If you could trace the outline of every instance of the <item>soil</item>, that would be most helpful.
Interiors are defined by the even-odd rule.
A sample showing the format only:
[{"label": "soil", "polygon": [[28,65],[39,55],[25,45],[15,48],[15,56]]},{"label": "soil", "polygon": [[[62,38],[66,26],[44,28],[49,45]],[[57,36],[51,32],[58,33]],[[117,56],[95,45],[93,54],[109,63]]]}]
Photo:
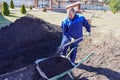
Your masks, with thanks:
[{"label": "soil", "polygon": [[68,70],[73,68],[72,64],[71,63],[68,59],[60,57],[53,57],[49,58],[41,62],[39,62],[39,66],[41,70],[45,73],[48,78],[51,78],[64,72]]},{"label": "soil", "polygon": [[25,67],[18,70],[14,71],[13,72],[1,75],[0,76],[0,80],[45,80],[45,79],[41,77],[35,67],[35,65],[31,65],[26,67]]},{"label": "soil", "polygon": [[3,73],[11,72],[18,69],[22,68],[29,65],[33,64],[35,60],[40,58],[49,57],[53,55],[56,51],[59,45],[60,45],[61,37],[61,33],[56,29],[57,25],[54,25],[44,21],[44,20],[33,17],[27,16],[23,17],[20,17],[22,18],[16,20],[15,22],[10,24],[10,25],[3,27],[0,31],[0,74],[5,74]]},{"label": "soil", "polygon": [[86,37],[85,38],[84,40],[81,44],[80,42],[80,46],[79,46],[77,55],[76,62],[77,63],[83,58],[90,53],[94,52],[94,55],[89,60],[85,62],[76,69],[73,72],[74,75],[80,77],[77,79],[87,78],[84,80],[120,80],[120,41],[119,37],[117,37],[113,34],[115,33],[107,32],[102,32],[98,30],[92,30],[94,34],[93,34],[89,37],[90,36]]}]

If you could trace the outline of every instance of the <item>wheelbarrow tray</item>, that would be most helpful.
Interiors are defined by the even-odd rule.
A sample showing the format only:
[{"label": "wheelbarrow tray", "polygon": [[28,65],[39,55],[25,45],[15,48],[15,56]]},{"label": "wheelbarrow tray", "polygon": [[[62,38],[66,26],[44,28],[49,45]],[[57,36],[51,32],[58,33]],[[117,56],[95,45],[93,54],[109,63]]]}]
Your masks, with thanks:
[{"label": "wheelbarrow tray", "polygon": [[[76,65],[73,66],[71,61],[68,61],[71,63],[72,67],[69,69],[65,71],[60,73],[61,74],[57,74],[51,77],[48,77],[44,71],[43,72],[39,65],[39,63],[40,63],[50,58],[45,58],[36,60],[35,63],[38,65],[36,67],[38,71],[42,77],[48,80],[56,80],[66,75],[67,74],[69,74],[70,78],[71,77],[69,73],[75,68],[76,68],[83,62],[90,58],[93,54],[94,53],[91,53],[84,58]],[[54,72],[53,70],[51,73]],[[66,67],[65,64],[64,67]],[[60,70],[60,69],[61,68],[57,69]]]},{"label": "wheelbarrow tray", "polygon": [[69,70],[73,68],[74,67],[68,59],[61,57],[49,57],[51,58],[46,58],[40,59],[36,61],[37,67],[37,69],[42,76],[47,79],[49,79],[60,74]]}]

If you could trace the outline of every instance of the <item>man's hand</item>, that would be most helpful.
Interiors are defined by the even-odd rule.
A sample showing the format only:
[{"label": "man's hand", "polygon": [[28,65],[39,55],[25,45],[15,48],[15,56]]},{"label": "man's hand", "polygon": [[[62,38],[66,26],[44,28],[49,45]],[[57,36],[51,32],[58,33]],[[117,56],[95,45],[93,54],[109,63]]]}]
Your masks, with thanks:
[{"label": "man's hand", "polygon": [[88,32],[84,35],[87,36],[91,36],[91,34],[92,33]]},{"label": "man's hand", "polygon": [[89,31],[87,35],[91,37],[88,38],[91,43],[92,41],[92,37],[90,32]]},{"label": "man's hand", "polygon": [[91,34],[92,33],[88,32],[88,35],[91,36]]},{"label": "man's hand", "polygon": [[71,38],[71,42],[75,42],[75,39],[73,38]]}]

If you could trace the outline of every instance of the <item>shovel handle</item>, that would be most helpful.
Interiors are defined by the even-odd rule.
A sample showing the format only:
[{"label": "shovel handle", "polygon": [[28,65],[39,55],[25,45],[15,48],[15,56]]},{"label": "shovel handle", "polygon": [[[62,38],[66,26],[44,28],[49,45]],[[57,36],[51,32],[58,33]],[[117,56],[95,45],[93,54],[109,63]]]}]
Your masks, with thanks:
[{"label": "shovel handle", "polygon": [[58,56],[60,52],[61,53],[64,48],[69,45],[82,39],[84,38],[82,37],[79,38],[73,41],[67,43],[62,46],[60,46],[57,52],[57,54]]},{"label": "shovel handle", "polygon": [[67,43],[61,47],[63,49],[67,46],[71,44],[80,40],[84,38],[82,37],[79,38],[73,41]]}]

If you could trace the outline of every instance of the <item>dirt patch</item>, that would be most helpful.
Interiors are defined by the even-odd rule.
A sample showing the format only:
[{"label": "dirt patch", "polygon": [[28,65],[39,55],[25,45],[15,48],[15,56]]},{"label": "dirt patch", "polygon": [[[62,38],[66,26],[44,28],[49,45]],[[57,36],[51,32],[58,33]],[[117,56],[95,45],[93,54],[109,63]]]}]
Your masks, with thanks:
[{"label": "dirt patch", "polygon": [[80,67],[72,72],[76,75],[82,75],[80,76],[79,77],[80,80],[82,77],[86,77],[87,79],[88,80],[120,80],[120,60],[119,62],[120,58],[120,41],[116,36],[109,33],[107,33],[105,34],[97,30],[92,30],[94,34],[91,35],[91,37],[85,37],[84,41],[80,44],[80,46],[78,50],[76,62],[78,62],[84,57],[88,54],[92,52],[94,52],[94,54],[91,59],[81,65],[80,66]]},{"label": "dirt patch", "polygon": [[60,57],[52,57],[50,58],[45,60],[39,63],[39,66],[42,71],[46,74],[48,78],[51,78],[64,72],[68,70],[73,68],[73,67],[70,61],[67,59]]},{"label": "dirt patch", "polygon": [[56,29],[57,25],[54,25],[46,22],[41,19],[40,19],[33,17],[29,17],[25,16],[27,17],[22,17],[9,25],[4,27],[0,30],[0,74],[1,74],[13,71],[29,65],[33,63],[34,63],[35,60],[39,58],[43,58],[45,57],[52,56],[57,49],[60,44],[61,38],[61,33]]}]

